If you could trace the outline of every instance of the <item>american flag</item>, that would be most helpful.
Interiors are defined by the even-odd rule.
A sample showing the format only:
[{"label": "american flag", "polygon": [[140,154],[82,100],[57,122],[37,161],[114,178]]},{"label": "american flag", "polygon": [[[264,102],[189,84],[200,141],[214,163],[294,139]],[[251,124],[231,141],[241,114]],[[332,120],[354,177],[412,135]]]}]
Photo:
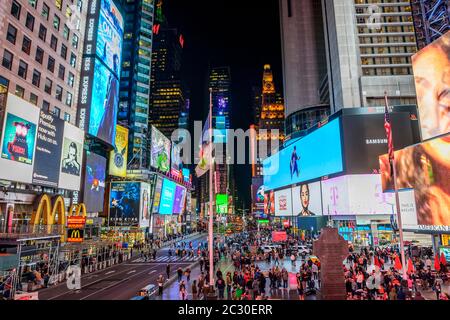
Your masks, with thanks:
[{"label": "american flag", "polygon": [[385,94],[385,110],[384,127],[385,129],[388,142],[388,150],[389,158],[390,162],[394,160],[394,150],[392,134],[392,129],[389,115],[388,104],[387,94]]}]

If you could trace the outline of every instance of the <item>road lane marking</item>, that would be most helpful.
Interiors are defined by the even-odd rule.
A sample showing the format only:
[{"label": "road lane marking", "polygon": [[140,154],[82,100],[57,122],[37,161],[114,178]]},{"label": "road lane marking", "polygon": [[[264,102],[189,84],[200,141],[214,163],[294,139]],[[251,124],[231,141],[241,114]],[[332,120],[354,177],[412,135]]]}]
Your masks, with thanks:
[{"label": "road lane marking", "polygon": [[111,270],[113,271],[106,272],[105,275],[107,275],[115,272],[115,270]]},{"label": "road lane marking", "polygon": [[127,273],[128,274],[135,273],[136,271],[137,270],[132,270]]},{"label": "road lane marking", "polygon": [[150,275],[158,271],[156,270],[154,270],[148,273],[148,275]]}]

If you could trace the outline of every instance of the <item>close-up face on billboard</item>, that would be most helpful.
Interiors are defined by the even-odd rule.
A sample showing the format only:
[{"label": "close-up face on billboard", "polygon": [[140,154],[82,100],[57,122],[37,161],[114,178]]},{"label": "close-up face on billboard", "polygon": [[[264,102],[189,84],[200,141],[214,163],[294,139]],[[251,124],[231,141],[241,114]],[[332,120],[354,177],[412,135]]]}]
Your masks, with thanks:
[{"label": "close-up face on billboard", "polygon": [[293,214],[296,216],[311,216],[322,215],[322,208],[321,189],[320,182],[315,182],[313,183],[306,183],[296,187],[292,187]]},{"label": "close-up face on billboard", "polygon": [[432,138],[450,132],[450,36],[450,32],[447,33],[412,56],[412,62],[415,82],[422,135],[423,140]]}]

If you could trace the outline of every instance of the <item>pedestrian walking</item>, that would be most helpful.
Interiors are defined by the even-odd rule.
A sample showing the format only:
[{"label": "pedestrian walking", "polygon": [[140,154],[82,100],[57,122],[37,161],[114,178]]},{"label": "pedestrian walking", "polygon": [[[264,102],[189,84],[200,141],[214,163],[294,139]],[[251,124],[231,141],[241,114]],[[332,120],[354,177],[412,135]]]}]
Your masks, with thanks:
[{"label": "pedestrian walking", "polygon": [[190,280],[191,271],[190,268],[187,268],[185,271],[185,275],[188,283]]},{"label": "pedestrian walking", "polygon": [[166,266],[166,271],[167,277],[169,280],[170,276],[171,268],[169,262]]},{"label": "pedestrian walking", "polygon": [[160,274],[157,280],[158,290],[158,295],[161,296],[162,296],[163,292],[164,280],[164,278],[162,274]]}]

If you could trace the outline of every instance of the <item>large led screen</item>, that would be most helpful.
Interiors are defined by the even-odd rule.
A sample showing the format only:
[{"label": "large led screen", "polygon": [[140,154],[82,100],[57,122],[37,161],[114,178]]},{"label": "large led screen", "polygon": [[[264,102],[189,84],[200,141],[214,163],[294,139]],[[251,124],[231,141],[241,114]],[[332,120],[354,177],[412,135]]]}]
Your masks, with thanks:
[{"label": "large led screen", "polygon": [[150,165],[155,168],[165,173],[169,171],[170,167],[171,141],[166,137],[158,130],[152,125],[151,134],[151,157],[150,161],[151,161]]},{"label": "large led screen", "polygon": [[116,128],[116,133],[114,149],[110,154],[109,165],[109,175],[121,177],[126,177],[127,163],[128,157],[127,159],[128,149],[128,134],[129,132],[127,128],[117,125]]},{"label": "large led screen", "polygon": [[186,193],[186,188],[182,186],[178,185],[176,185],[175,195],[173,207],[173,214],[182,214],[184,210],[185,205]]},{"label": "large led screen", "polygon": [[117,77],[106,68],[106,67],[96,59],[94,76],[92,88],[92,94],[89,117],[89,134],[90,134],[111,145],[114,144],[119,95],[119,82]]},{"label": "large led screen", "polygon": [[109,206],[109,226],[137,226],[139,222],[139,216],[141,201],[140,192],[141,190],[139,182],[111,182],[111,188]]},{"label": "large led screen", "polygon": [[219,214],[227,214],[228,212],[228,195],[226,194],[216,194],[216,212]]},{"label": "large led screen", "polygon": [[343,171],[343,165],[341,139],[340,120],[335,119],[288,146],[276,154],[263,161],[264,185],[267,190],[269,190],[303,182]]},{"label": "large led screen", "polygon": [[[440,138],[436,138],[423,143],[402,149],[395,152],[395,163],[397,175],[397,189],[413,189],[414,193],[418,224],[420,229],[432,229],[436,226],[443,227],[440,229],[450,230],[450,134]],[[389,163],[387,155],[380,156],[380,167],[382,178],[383,190],[393,191],[393,177],[391,167]]]},{"label": "large led screen", "polygon": [[64,122],[64,136],[61,154],[60,164],[59,169],[59,182],[58,184],[59,188],[71,190],[80,190],[81,177],[83,158],[84,131],[73,125],[68,122]]},{"label": "large led screen", "polygon": [[306,216],[313,216],[322,215],[322,210],[321,187],[320,182],[315,182],[313,183],[306,183],[292,188],[292,199],[293,215],[303,217]]},{"label": "large led screen", "polygon": [[141,191],[140,202],[140,210],[139,227],[144,228],[149,227],[150,223],[150,193],[151,189],[150,188],[150,184],[142,182],[141,184],[141,188],[140,193]]},{"label": "large led screen", "polygon": [[272,190],[269,192],[264,194],[264,213],[269,215],[270,214],[274,214],[275,212],[275,200],[274,191]]},{"label": "large led screen", "polygon": [[159,211],[159,207],[161,198],[161,194],[162,188],[163,178],[162,178],[158,176],[157,178],[154,192],[153,203],[152,213],[158,213]]},{"label": "large led screen", "polygon": [[159,209],[159,214],[171,215],[173,212],[173,208],[175,196],[176,188],[176,183],[168,179],[164,179],[161,193],[161,197]]},{"label": "large led screen", "polygon": [[96,54],[115,74],[118,78],[120,75],[120,69],[122,48],[123,30],[123,19],[118,9],[112,0],[101,0],[101,4],[99,18],[97,34],[97,39]]},{"label": "large led screen", "polygon": [[83,200],[85,205],[88,212],[103,212],[104,195],[105,189],[106,167],[106,158],[103,157],[91,152],[87,151],[86,154],[86,161],[84,189],[84,195]]},{"label": "large led screen", "polygon": [[292,201],[291,188],[290,188],[278,191],[275,192],[275,216],[292,216]]},{"label": "large led screen", "polygon": [[448,89],[450,85],[450,79],[449,75],[450,67],[450,31],[445,34],[412,56],[412,62],[418,105],[422,137],[424,140],[438,136],[450,132],[450,95]]}]

